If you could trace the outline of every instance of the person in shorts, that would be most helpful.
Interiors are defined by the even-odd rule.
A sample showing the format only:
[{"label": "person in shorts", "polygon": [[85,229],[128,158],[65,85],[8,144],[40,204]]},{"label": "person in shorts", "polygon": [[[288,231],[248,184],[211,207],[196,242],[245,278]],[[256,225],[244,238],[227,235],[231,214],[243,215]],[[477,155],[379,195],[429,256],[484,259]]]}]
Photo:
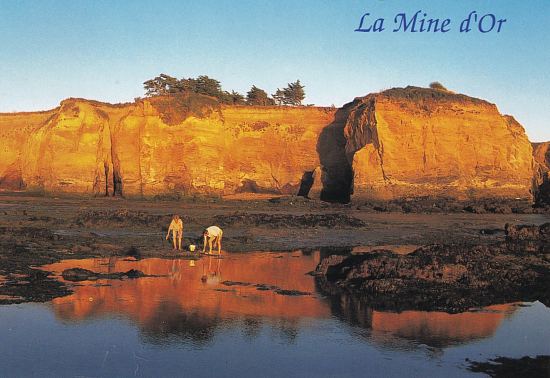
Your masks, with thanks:
[{"label": "person in shorts", "polygon": [[170,235],[170,232],[172,232],[173,244],[173,250],[181,250],[182,248],[181,243],[182,245],[183,229],[183,223],[178,215],[173,215],[172,220],[169,226],[167,235],[165,236],[167,241]]},{"label": "person in shorts", "polygon": [[217,245],[218,251],[218,255],[221,255],[221,243],[223,235],[222,229],[217,226],[210,226],[203,231],[203,253],[205,253],[206,247],[207,242],[209,246],[209,253],[212,254],[212,244]]}]

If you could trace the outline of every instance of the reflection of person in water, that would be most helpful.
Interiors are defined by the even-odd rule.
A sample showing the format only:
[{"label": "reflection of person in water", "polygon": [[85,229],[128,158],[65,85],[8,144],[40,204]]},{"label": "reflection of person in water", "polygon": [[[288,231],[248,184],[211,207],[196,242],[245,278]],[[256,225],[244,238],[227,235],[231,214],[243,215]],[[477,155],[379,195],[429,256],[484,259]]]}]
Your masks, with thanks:
[{"label": "reflection of person in water", "polygon": [[222,254],[221,253],[221,242],[223,234],[222,229],[217,226],[211,226],[204,230],[203,235],[203,253],[205,253],[207,241],[209,246],[209,253],[212,253],[212,243],[217,244],[218,251],[218,255]]},{"label": "reflection of person in water", "polygon": [[208,259],[208,268],[206,268],[204,258],[203,261],[203,270],[201,280],[203,283],[214,284],[218,284],[221,280],[221,259],[214,259],[218,261],[214,264],[212,264],[212,259],[210,256]]},{"label": "reflection of person in water", "polygon": [[172,231],[173,245],[173,249],[176,250],[176,249],[181,250],[182,248],[181,243],[182,245],[183,227],[183,223],[178,215],[174,215],[168,229],[168,232],[166,236],[166,240],[168,240],[169,236]]}]

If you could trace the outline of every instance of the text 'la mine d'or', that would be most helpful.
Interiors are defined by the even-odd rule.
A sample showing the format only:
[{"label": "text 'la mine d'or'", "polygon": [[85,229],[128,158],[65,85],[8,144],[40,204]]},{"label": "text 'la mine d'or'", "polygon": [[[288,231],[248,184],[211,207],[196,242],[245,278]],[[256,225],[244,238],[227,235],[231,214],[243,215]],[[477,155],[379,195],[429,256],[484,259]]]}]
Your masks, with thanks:
[{"label": "text 'la mine d'or'", "polygon": [[[429,18],[428,14],[419,10],[412,17],[404,13],[398,13],[393,20],[393,26],[390,30],[394,32],[427,33],[446,33],[452,31],[452,20],[449,18]],[[472,31],[476,31],[484,34],[492,32],[500,33],[508,19],[498,17],[491,13],[481,15],[476,11],[471,11],[467,17],[460,22],[459,29],[460,33],[467,33]],[[370,13],[364,13],[360,19],[359,26],[353,31],[358,32],[382,32],[386,30],[384,18],[372,18]]]}]

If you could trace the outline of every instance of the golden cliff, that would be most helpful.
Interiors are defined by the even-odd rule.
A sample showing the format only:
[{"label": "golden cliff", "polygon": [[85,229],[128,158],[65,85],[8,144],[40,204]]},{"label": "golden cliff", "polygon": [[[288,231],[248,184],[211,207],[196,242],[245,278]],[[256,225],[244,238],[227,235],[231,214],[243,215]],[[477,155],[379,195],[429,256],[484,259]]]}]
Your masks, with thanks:
[{"label": "golden cliff", "polygon": [[22,189],[52,193],[140,196],[205,194],[228,195],[241,192],[307,194],[329,200],[347,200],[353,191],[355,198],[392,198],[406,196],[444,195],[457,197],[486,196],[530,198],[535,167],[531,147],[522,127],[511,117],[500,115],[495,105],[465,96],[438,90],[407,87],[403,89],[395,89],[357,99],[340,109],[309,107],[260,107],[219,105],[214,99],[199,95],[149,98],[130,104],[113,105],[80,99],[65,99],[58,108],[45,112],[0,114],[0,189]]},{"label": "golden cliff", "polygon": [[343,108],[345,122],[343,131],[346,139],[345,154],[353,169],[354,197],[376,197],[385,199],[421,195],[444,196],[460,198],[493,196],[530,198],[534,168],[531,145],[521,125],[511,117],[501,115],[492,103],[442,90],[408,87],[394,89],[357,99]]},{"label": "golden cliff", "polygon": [[332,121],[334,110],[326,108],[288,108],[276,107],[220,106],[212,99],[200,96],[185,96],[181,98],[154,98],[127,105],[112,105],[77,99],[69,99],[62,102],[60,107],[49,112],[37,113],[4,114],[0,116],[0,140],[3,146],[0,152],[0,187],[35,191],[136,196],[149,196],[173,194],[230,194],[241,191],[281,193],[294,193],[298,191],[303,174],[307,171],[313,172],[319,164],[315,148],[317,137],[323,127]]}]

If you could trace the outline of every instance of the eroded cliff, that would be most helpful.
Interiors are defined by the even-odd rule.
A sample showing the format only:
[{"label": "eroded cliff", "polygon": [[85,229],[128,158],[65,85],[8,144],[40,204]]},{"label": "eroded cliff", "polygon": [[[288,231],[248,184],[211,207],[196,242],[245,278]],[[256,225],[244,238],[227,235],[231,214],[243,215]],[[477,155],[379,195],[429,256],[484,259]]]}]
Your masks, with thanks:
[{"label": "eroded cliff", "polygon": [[462,198],[492,196],[530,198],[534,169],[531,145],[521,125],[511,117],[501,115],[495,106],[485,101],[442,90],[408,87],[393,89],[359,98],[344,107],[346,122],[344,128],[344,134],[346,139],[345,152],[354,172],[354,197],[388,198],[430,195]]},{"label": "eroded cliff", "polygon": [[227,195],[241,192],[299,194],[346,202],[352,194],[354,198],[392,198],[418,196],[530,198],[535,168],[531,146],[522,127],[511,117],[501,115],[494,104],[441,90],[406,87],[358,98],[342,108],[225,106],[208,97],[197,95],[149,98],[129,104],[114,105],[79,99],[67,99],[51,112],[0,114],[0,188],[99,195],[151,196],[204,194]]},{"label": "eroded cliff", "polygon": [[[242,191],[297,194],[304,174],[319,171],[319,161],[315,146],[320,132],[334,118],[334,109],[306,107],[298,108],[276,107],[220,106],[215,100],[202,96],[183,96],[176,98],[154,98],[123,105],[113,105],[78,99],[69,99],[62,102],[60,107],[49,112],[7,115],[0,115],[0,136],[3,146],[0,157],[0,187],[11,189],[25,189],[35,191],[137,196],[208,194],[230,194]],[[320,187],[314,187],[314,191],[320,192]]]}]

